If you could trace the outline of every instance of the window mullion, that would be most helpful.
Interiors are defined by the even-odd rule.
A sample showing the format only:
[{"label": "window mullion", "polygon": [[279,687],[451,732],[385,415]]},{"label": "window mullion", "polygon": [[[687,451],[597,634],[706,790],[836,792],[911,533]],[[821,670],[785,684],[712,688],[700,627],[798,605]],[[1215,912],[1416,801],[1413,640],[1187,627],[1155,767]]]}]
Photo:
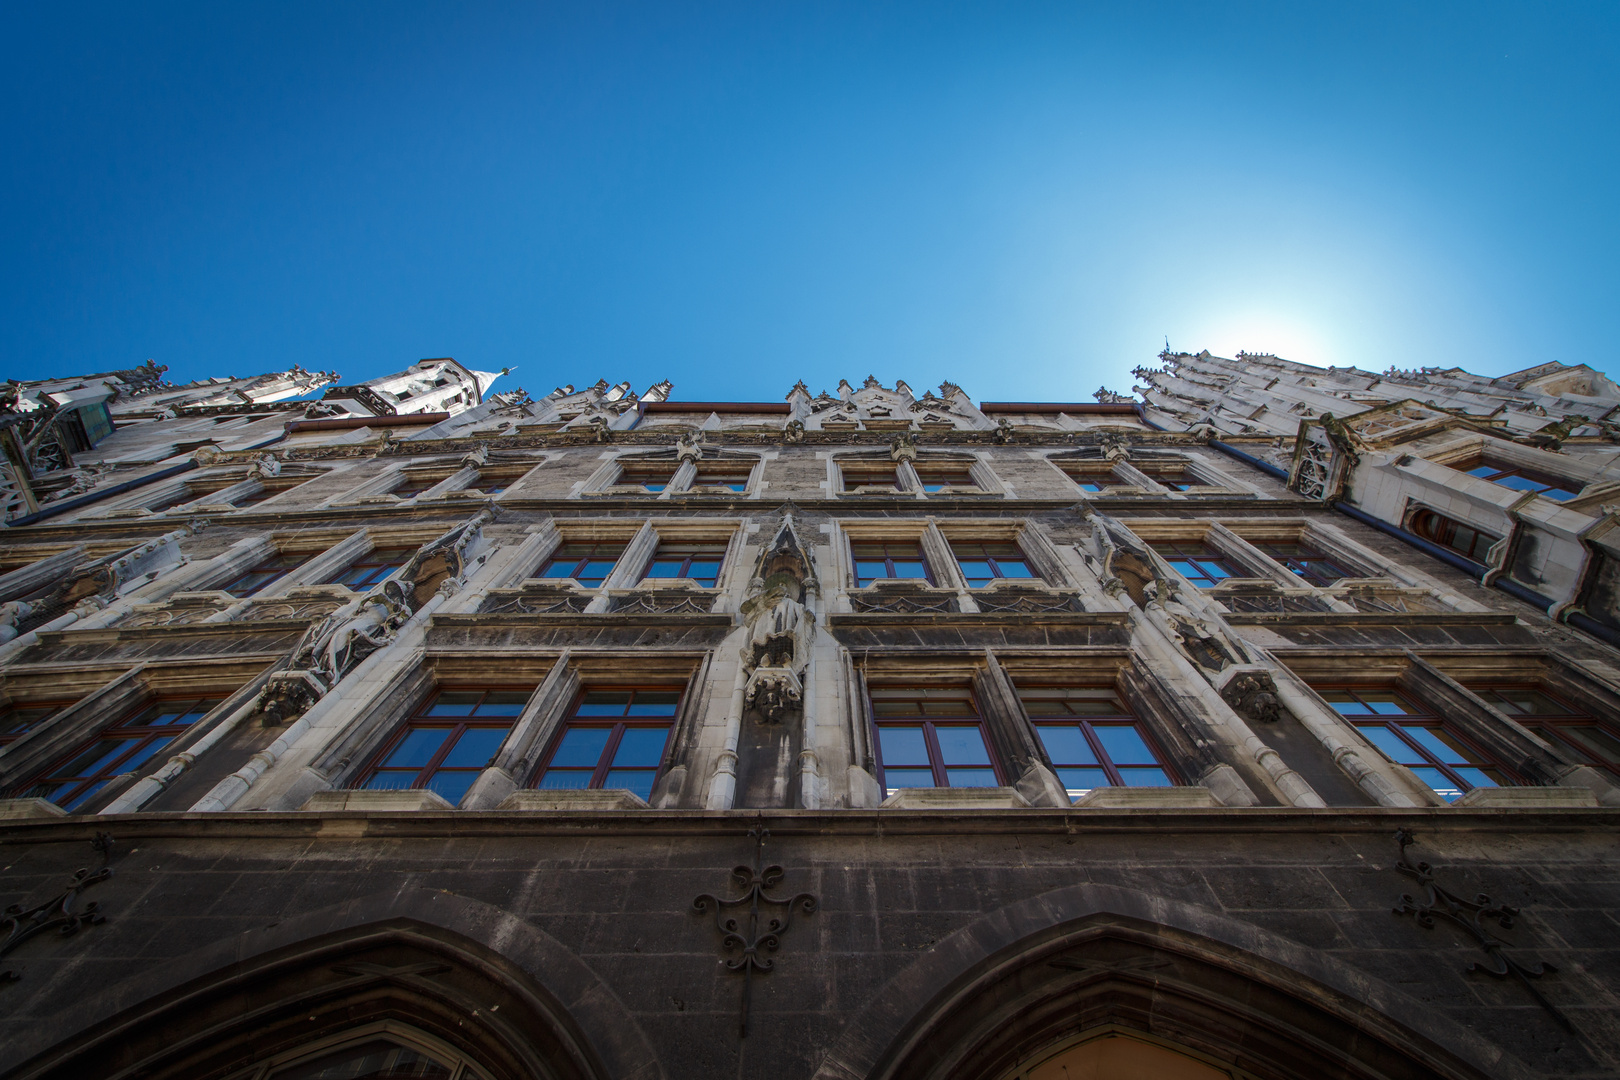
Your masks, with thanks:
[{"label": "window mullion", "polygon": [[932,721],[924,719],[923,724],[927,746],[936,787],[949,787],[949,779],[945,772],[942,753]]},{"label": "window mullion", "polygon": [[601,789],[607,776],[626,727],[625,720],[617,721],[612,730],[596,769],[593,773],[589,786],[594,789]]},{"label": "window mullion", "polygon": [[[436,772],[445,758],[466,729],[467,723],[463,721],[452,726],[450,732],[430,760],[421,767],[416,780],[412,785],[413,789],[422,789]],[[404,730],[408,733],[412,729],[413,725],[407,723]]]},{"label": "window mullion", "polygon": [[1110,758],[1089,722],[1082,720],[1079,725],[1093,752],[1109,779],[1111,786],[1125,786],[1121,775]]}]

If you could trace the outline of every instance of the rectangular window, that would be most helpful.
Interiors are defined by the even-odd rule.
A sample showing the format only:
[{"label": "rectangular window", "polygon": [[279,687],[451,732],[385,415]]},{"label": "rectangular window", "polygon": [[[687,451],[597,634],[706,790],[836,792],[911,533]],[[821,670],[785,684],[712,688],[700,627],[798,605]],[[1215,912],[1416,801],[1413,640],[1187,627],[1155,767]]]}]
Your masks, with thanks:
[{"label": "rectangular window", "polygon": [[586,588],[599,588],[612,571],[626,546],[622,543],[604,543],[598,544],[578,543],[561,545],[543,565],[537,576],[541,578],[560,579],[573,579]]},{"label": "rectangular window", "polygon": [[871,542],[851,541],[851,549],[857,587],[865,587],[880,579],[918,579],[932,581],[919,544],[915,542]]},{"label": "rectangular window", "polygon": [[1428,710],[1396,690],[1358,689],[1320,690],[1324,699],[1357,727],[1359,731],[1390,760],[1406,766],[1449,803],[1473,788],[1516,784],[1510,774]]},{"label": "rectangular window", "polygon": [[899,483],[896,465],[892,462],[870,461],[843,461],[838,464],[842,475],[843,487],[846,492],[862,488],[875,488],[899,491]]},{"label": "rectangular window", "polygon": [[479,472],[472,485],[487,495],[501,494],[528,473],[528,468],[516,470],[488,470]]},{"label": "rectangular window", "polygon": [[750,465],[739,463],[715,463],[699,464],[693,486],[715,486],[728,488],[734,492],[741,493],[746,492],[752,471]]},{"label": "rectangular window", "polygon": [[929,493],[936,493],[946,488],[958,490],[980,490],[978,485],[972,478],[968,465],[945,464],[914,463],[913,466],[918,476],[923,490]]},{"label": "rectangular window", "polygon": [[1620,773],[1620,727],[1599,720],[1553,695],[1531,687],[1515,686],[1472,686],[1472,690],[1492,705],[1547,741],[1572,753],[1576,759],[1613,773]]},{"label": "rectangular window", "polygon": [[870,697],[878,737],[880,778],[887,794],[911,787],[995,787],[1001,783],[973,695],[969,687],[872,687]]},{"label": "rectangular window", "polygon": [[1111,688],[1019,687],[1019,698],[1037,731],[1051,763],[1073,801],[1095,788],[1106,786],[1171,786],[1177,782],[1139,723]]},{"label": "rectangular window", "polygon": [[667,489],[678,467],[678,462],[632,462],[621,462],[621,471],[616,484],[626,486],[637,486],[650,493],[661,493]]},{"label": "rectangular window", "polygon": [[1193,473],[1189,467],[1184,464],[1171,464],[1157,465],[1150,463],[1132,462],[1156,482],[1170,490],[1183,492],[1196,488],[1208,486],[1205,482]]},{"label": "rectangular window", "polygon": [[1514,490],[1543,494],[1558,501],[1566,501],[1574,498],[1579,494],[1580,486],[1569,481],[1554,479],[1544,474],[1534,473],[1511,467],[1503,468],[1489,464],[1482,464],[1464,471],[1474,476]]},{"label": "rectangular window", "polygon": [[1110,465],[1099,463],[1059,462],[1060,469],[1067,475],[1084,491],[1091,493],[1098,493],[1109,487],[1119,484]]},{"label": "rectangular window", "polygon": [[406,475],[405,479],[391,489],[389,493],[400,499],[410,499],[436,486],[447,478],[448,474],[430,474],[412,473]]},{"label": "rectangular window", "polygon": [[1237,571],[1226,557],[1200,542],[1169,542],[1152,544],[1153,549],[1190,583],[1199,588],[1211,588],[1230,577],[1238,576]]},{"label": "rectangular window", "polygon": [[999,579],[1037,579],[1037,575],[1016,543],[986,543],[951,541],[951,548],[970,587],[979,588]]},{"label": "rectangular window", "polygon": [[376,548],[325,582],[329,584],[342,584],[356,591],[368,590],[407,562],[418,549],[415,545],[402,547]]},{"label": "rectangular window", "polygon": [[252,596],[285,577],[304,563],[307,557],[301,554],[278,554],[260,563],[237,578],[221,587],[225,591],[239,598],[246,598]]},{"label": "rectangular window", "polygon": [[688,579],[708,588],[716,587],[726,549],[726,544],[704,543],[661,543],[648,565],[643,579]]},{"label": "rectangular window", "polygon": [[46,799],[68,811],[76,810],[115,777],[138,769],[150,761],[187,728],[221,703],[218,699],[163,700],[137,709],[120,722],[105,729],[92,741],[16,792],[16,797]]},{"label": "rectangular window", "polygon": [[1455,551],[1477,562],[1484,563],[1492,546],[1500,542],[1501,537],[1479,530],[1471,526],[1426,509],[1420,509],[1412,515],[1408,528],[1419,537]]},{"label": "rectangular window", "polygon": [[42,703],[20,704],[0,710],[0,747],[13,742],[72,703],[58,702],[56,703]]},{"label": "rectangular window", "polygon": [[627,689],[585,689],[578,698],[535,786],[544,790],[573,789],[625,789],[645,800],[651,797],[683,693],[679,687]]},{"label": "rectangular window", "polygon": [[271,488],[261,484],[260,488],[256,491],[239,497],[233,500],[231,505],[238,508],[242,508],[263,502],[291,488]]},{"label": "rectangular window", "polygon": [[1331,586],[1339,581],[1356,575],[1309,545],[1296,542],[1256,542],[1255,546],[1309,584],[1320,587]]},{"label": "rectangular window", "polygon": [[493,759],[524,708],[533,688],[496,690],[444,689],[430,697],[385,745],[354,787],[372,790],[432,790],[454,806]]}]

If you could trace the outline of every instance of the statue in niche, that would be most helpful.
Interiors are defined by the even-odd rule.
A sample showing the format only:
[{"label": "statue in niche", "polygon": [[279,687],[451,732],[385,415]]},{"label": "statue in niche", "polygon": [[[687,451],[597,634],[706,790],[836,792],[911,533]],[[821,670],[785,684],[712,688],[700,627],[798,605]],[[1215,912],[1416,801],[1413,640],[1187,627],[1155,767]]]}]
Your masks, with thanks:
[{"label": "statue in niche", "polygon": [[741,609],[750,631],[741,659],[750,675],[745,689],[745,704],[767,724],[780,723],[789,710],[801,706],[813,615],[802,603],[807,589],[814,588],[813,570],[794,533],[790,514],[761,560],[760,570]]},{"label": "statue in niche", "polygon": [[1215,621],[1189,607],[1179,599],[1175,586],[1167,581],[1160,580],[1146,586],[1144,591],[1147,601],[1143,611],[1161,616],[1160,624],[1198,666],[1210,672],[1218,672],[1232,664],[1242,662],[1242,657],[1226,642],[1224,632]]}]

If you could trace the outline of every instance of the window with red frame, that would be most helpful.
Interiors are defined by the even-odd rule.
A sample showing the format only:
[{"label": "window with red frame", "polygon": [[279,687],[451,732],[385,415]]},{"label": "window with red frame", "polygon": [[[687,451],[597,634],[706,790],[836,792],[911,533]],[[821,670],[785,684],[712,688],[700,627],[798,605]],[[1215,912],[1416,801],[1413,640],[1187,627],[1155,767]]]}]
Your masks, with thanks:
[{"label": "window with red frame", "polygon": [[1000,579],[1039,579],[1028,560],[1015,542],[987,543],[952,540],[951,547],[969,587],[978,588]]},{"label": "window with red frame", "polygon": [[968,465],[960,464],[914,462],[913,467],[916,472],[924,492],[937,493],[945,489],[976,491],[981,489],[973,479]]},{"label": "window with red frame", "polygon": [[888,795],[906,787],[995,787],[1002,783],[973,693],[969,687],[874,687],[870,691],[870,701],[877,733],[879,778]]},{"label": "window with red frame", "polygon": [[1462,470],[1474,476],[1514,490],[1543,494],[1557,501],[1573,500],[1579,493],[1580,485],[1574,482],[1554,478],[1548,475],[1512,467],[1500,467],[1489,463]]},{"label": "window with red frame", "polygon": [[679,466],[679,462],[671,461],[629,461],[621,463],[621,471],[616,484],[626,486],[638,486],[651,493],[661,493],[667,489]]},{"label": "window with red frame", "polygon": [[288,554],[282,553],[267,559],[220,588],[236,597],[245,598],[252,596],[285,577],[308,560],[305,554]]},{"label": "window with red frame", "polygon": [[330,584],[342,584],[356,591],[366,591],[405,564],[418,550],[416,546],[376,548],[356,560],[325,583]]},{"label": "window with red frame", "polygon": [[624,789],[648,800],[658,776],[683,693],[679,687],[650,687],[646,688],[587,688],[580,694],[561,732],[556,739],[534,787],[545,790],[597,789]]},{"label": "window with red frame", "polygon": [[46,799],[70,812],[79,808],[115,777],[136,770],[160,753],[189,727],[221,703],[217,699],[163,700],[141,707],[116,724],[103,729],[97,737],[16,792],[16,797]]},{"label": "window with red frame", "polygon": [[368,768],[361,773],[354,788],[374,790],[431,790],[454,806],[491,761],[510,732],[532,692],[532,688],[470,689],[446,688],[430,696],[379,751]]},{"label": "window with red frame", "polygon": [[1506,768],[1417,701],[1393,689],[1355,688],[1320,689],[1322,697],[1390,760],[1407,767],[1446,801],[1452,802],[1474,788],[1514,785],[1520,782]]},{"label": "window with red frame", "polygon": [[17,704],[0,709],[0,747],[13,742],[71,704],[67,702]]},{"label": "window with red frame", "polygon": [[880,579],[919,579],[932,582],[932,577],[918,542],[872,542],[851,540],[851,550],[857,587],[865,587]]},{"label": "window with red frame", "polygon": [[1554,695],[1533,687],[1494,685],[1470,688],[1489,703],[1550,743],[1570,751],[1578,760],[1613,773],[1620,773],[1620,727],[1600,720]]},{"label": "window with red frame", "polygon": [[687,579],[707,588],[716,588],[727,545],[723,543],[685,543],[667,542],[660,544],[644,572],[643,579]]},{"label": "window with red frame", "polygon": [[1452,550],[1476,562],[1484,563],[1492,546],[1500,542],[1502,538],[1427,509],[1420,509],[1412,515],[1408,527],[1415,535]]},{"label": "window with red frame", "polygon": [[1171,786],[1178,782],[1138,719],[1134,717],[1115,692],[1108,688],[1019,686],[1018,694],[1055,770],[1073,801],[1095,788],[1107,786]]},{"label": "window with red frame", "polygon": [[537,577],[548,579],[573,579],[586,588],[598,588],[612,572],[625,547],[623,542],[605,543],[574,543],[561,545],[539,570]]},{"label": "window with red frame", "polygon": [[841,461],[839,465],[844,492],[853,492],[861,488],[872,488],[890,491],[898,491],[900,486],[896,465],[892,462],[874,461]]}]

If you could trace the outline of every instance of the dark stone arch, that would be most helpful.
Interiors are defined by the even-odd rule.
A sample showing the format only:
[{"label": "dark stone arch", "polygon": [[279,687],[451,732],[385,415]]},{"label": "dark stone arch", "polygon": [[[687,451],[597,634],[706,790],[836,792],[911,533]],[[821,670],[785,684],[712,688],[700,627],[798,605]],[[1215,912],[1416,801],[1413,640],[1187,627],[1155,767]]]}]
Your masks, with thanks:
[{"label": "dark stone arch", "polygon": [[399,1021],[446,1041],[501,1080],[658,1080],[664,1071],[631,1014],[589,967],[553,938],[508,911],[446,892],[414,888],[360,898],[285,920],[276,926],[209,944],[190,955],[139,971],[60,1015],[60,1028],[75,1033],[5,1073],[7,1080],[175,1080],[213,1075],[320,1038],[382,1019]]},{"label": "dark stone arch", "polygon": [[1107,885],[1080,884],[1002,907],[948,936],[891,980],[861,1008],[823,1060],[814,1080],[994,1080],[1030,1055],[1086,1030],[1115,1026],[1179,1044],[1268,1080],[1501,1080],[1533,1076],[1532,1071],[1471,1030],[1442,1017],[1380,979],[1272,932],[1201,907]]}]

